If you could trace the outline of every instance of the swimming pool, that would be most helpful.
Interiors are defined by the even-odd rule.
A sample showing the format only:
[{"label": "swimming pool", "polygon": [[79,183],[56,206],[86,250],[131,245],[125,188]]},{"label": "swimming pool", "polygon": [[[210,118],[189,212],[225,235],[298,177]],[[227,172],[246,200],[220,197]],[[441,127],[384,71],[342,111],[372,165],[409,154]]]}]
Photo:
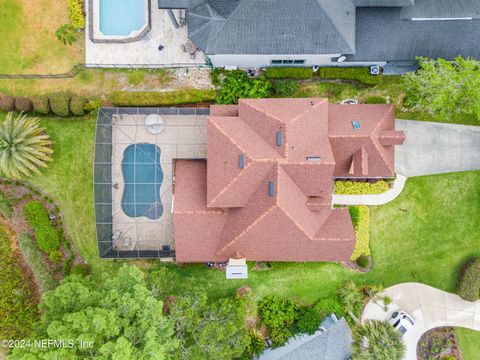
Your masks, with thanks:
[{"label": "swimming pool", "polygon": [[122,36],[131,36],[139,32],[147,26],[148,18],[148,0],[99,0],[99,20],[100,22],[99,27],[102,34],[106,36],[113,36],[117,37]]},{"label": "swimming pool", "polygon": [[163,213],[163,206],[160,195],[160,190],[164,176],[160,161],[161,150],[157,145],[144,143],[130,145],[125,149],[122,164],[122,171],[125,183],[122,199],[122,209],[127,216],[134,217],[139,217],[144,216],[152,220],[160,218]]}]

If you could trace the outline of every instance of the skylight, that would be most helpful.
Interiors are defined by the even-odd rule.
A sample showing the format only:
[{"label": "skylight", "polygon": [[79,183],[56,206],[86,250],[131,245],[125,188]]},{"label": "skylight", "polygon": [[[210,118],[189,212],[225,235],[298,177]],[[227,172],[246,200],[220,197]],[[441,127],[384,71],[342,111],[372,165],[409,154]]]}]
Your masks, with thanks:
[{"label": "skylight", "polygon": [[271,197],[273,197],[275,193],[275,186],[273,181],[270,181],[268,185],[268,195]]},{"label": "skylight", "polygon": [[242,170],[245,166],[245,158],[244,154],[240,154],[239,157],[239,166]]},{"label": "skylight", "polygon": [[354,129],[360,129],[360,125],[359,121],[355,120],[352,120],[352,125]]},{"label": "skylight", "polygon": [[309,162],[319,162],[321,161],[321,157],[319,156],[310,156],[305,159]]},{"label": "skylight", "polygon": [[276,136],[277,146],[281,146],[283,143],[283,133],[280,131],[279,130],[276,134]]}]

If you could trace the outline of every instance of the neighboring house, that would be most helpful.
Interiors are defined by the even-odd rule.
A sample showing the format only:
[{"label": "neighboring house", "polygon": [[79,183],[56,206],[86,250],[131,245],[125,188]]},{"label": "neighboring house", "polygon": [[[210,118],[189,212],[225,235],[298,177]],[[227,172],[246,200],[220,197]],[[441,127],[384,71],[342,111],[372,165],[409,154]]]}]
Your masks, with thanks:
[{"label": "neighboring house", "polygon": [[414,63],[417,56],[452,59],[459,55],[480,58],[479,36],[480,32],[480,1],[476,0],[301,0],[294,1],[283,0],[158,0],[159,8],[165,9],[180,8],[187,9],[189,38],[209,57],[215,66],[236,66],[243,67],[335,65],[347,66],[358,65],[385,65],[388,61],[393,68],[397,62]]},{"label": "neighboring house", "polygon": [[404,143],[404,132],[395,131],[394,105],[346,105],[328,104],[327,99],[307,98],[303,99],[241,99],[238,105],[211,105],[207,128],[207,160],[176,160],[174,172],[174,195],[173,218],[176,258],[178,263],[224,261],[230,258],[244,258],[255,261],[347,261],[355,246],[355,234],[348,208],[332,208],[333,178],[385,178],[394,176],[394,146]]},{"label": "neighboring house", "polygon": [[347,360],[351,358],[351,350],[352,334],[350,329],[344,318],[338,320],[333,313],[323,321],[318,331],[311,335],[306,334],[292,338],[283,346],[275,349],[267,349],[257,360]]}]

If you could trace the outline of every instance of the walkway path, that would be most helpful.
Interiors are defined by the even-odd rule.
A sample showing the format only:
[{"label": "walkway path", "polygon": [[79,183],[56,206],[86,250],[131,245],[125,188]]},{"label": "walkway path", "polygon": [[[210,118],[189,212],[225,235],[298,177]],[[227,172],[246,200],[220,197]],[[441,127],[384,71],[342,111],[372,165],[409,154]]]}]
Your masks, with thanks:
[{"label": "walkway path", "polygon": [[415,324],[404,336],[404,340],[407,348],[405,360],[416,360],[416,349],[417,343],[423,333],[435,327],[450,326],[457,326],[476,330],[480,331],[480,300],[475,302],[464,301],[459,296],[419,283],[401,283],[385,289],[384,294],[390,297],[392,301],[387,312],[384,311],[383,306],[378,305],[371,301],[367,304],[362,315],[362,321],[368,319],[376,319],[383,320],[390,319],[392,313],[398,309],[407,311],[413,317]]},{"label": "walkway path", "polygon": [[391,188],[385,192],[380,194],[360,195],[345,195],[335,194],[332,196],[332,200],[333,204],[344,205],[381,205],[389,202],[396,198],[400,194],[404,187],[407,179],[405,176],[398,174]]},{"label": "walkway path", "polygon": [[460,171],[475,170],[480,170],[480,126],[469,126],[465,125],[449,124],[396,119],[396,129],[405,131],[406,137],[404,144],[395,148],[395,167],[396,171],[408,177]]}]

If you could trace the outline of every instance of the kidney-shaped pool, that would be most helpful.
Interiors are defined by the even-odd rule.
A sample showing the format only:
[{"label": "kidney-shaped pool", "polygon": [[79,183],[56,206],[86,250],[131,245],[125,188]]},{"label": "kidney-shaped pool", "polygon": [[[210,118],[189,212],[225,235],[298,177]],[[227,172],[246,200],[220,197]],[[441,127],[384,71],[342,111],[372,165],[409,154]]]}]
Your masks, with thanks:
[{"label": "kidney-shaped pool", "polygon": [[163,213],[163,206],[160,195],[160,190],[164,177],[160,162],[160,158],[161,150],[157,145],[145,143],[129,145],[124,151],[122,163],[122,169],[125,185],[122,200],[122,209],[129,217],[139,217],[144,216],[150,219],[157,219],[161,217]]}]

